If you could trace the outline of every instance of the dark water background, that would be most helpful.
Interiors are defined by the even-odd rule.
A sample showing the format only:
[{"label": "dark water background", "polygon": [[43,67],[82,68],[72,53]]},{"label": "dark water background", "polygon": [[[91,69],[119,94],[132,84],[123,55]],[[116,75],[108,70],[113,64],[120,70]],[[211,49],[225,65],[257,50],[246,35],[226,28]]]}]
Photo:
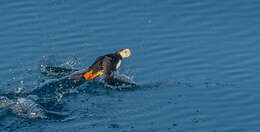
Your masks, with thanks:
[{"label": "dark water background", "polygon": [[[260,0],[232,0],[228,1],[222,0],[169,0],[161,1],[153,0],[131,1],[114,1],[102,0],[94,1],[44,0],[40,1],[30,0],[23,1],[11,0],[1,0],[0,5],[0,93],[6,93],[11,92],[20,87],[25,91],[29,91],[36,87],[40,79],[39,65],[44,56],[55,56],[60,61],[67,62],[70,58],[77,57],[80,61],[79,67],[88,67],[98,56],[115,51],[121,48],[131,48],[132,56],[123,61],[120,71],[134,76],[134,79],[140,87],[129,91],[110,90],[103,87],[92,87],[87,89],[93,89],[95,94],[91,93],[71,94],[63,98],[63,106],[60,110],[71,114],[63,119],[41,120],[33,120],[20,117],[10,114],[0,115],[0,131],[24,131],[29,132],[52,131],[62,132],[72,131],[93,132],[97,131],[114,132],[173,132],[260,132],[260,126],[260,89],[259,79],[260,69],[260,36]],[[79,89],[85,89],[84,84]]]}]

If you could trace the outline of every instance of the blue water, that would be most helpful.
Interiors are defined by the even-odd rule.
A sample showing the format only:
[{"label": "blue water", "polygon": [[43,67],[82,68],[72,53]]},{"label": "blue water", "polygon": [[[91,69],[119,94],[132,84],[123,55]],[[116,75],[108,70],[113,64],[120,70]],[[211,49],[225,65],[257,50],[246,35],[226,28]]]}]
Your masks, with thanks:
[{"label": "blue water", "polygon": [[123,91],[109,89],[101,86],[88,87],[82,84],[78,89],[92,89],[91,93],[86,92],[69,94],[62,98],[62,107],[56,111],[69,113],[69,115],[61,119],[39,120],[29,119],[9,113],[0,114],[0,131],[31,132],[51,131],[62,132],[73,131],[92,132],[96,131],[117,132],[170,132],[174,131],[181,132],[259,132],[260,117],[259,108],[260,92],[259,88],[260,60],[260,36],[260,0],[233,0],[229,1],[203,0],[173,0],[159,1],[153,0],[131,1],[110,1],[104,0],[92,1],[46,0],[42,1],[28,0],[24,1],[6,0],[0,2],[0,63],[0,93],[10,93],[21,87],[24,91],[30,91],[39,85],[39,81],[42,77],[39,68],[44,57],[55,56],[57,60],[65,63],[72,58],[79,60],[78,68],[88,67],[99,56],[113,52],[121,48],[131,48],[132,56],[124,60],[119,72],[133,76],[139,88]]}]

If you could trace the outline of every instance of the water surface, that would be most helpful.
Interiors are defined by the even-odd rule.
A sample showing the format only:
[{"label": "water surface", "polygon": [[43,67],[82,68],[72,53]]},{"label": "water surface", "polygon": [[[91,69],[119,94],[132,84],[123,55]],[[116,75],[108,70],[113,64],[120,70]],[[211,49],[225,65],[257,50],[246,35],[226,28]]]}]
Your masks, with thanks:
[{"label": "water surface", "polygon": [[185,132],[189,131],[200,132],[204,131],[211,132],[231,132],[260,131],[259,99],[260,49],[260,24],[260,2],[256,0],[209,1],[205,0],[175,0],[157,1],[153,0],[133,1],[83,1],[53,0],[37,1],[31,0],[23,1],[8,0],[0,2],[0,54],[1,60],[0,71],[0,93],[9,93],[20,87],[25,91],[29,91],[38,86],[42,76],[39,69],[42,59],[47,56],[55,56],[58,61],[65,63],[76,57],[80,63],[77,67],[88,67],[98,56],[113,52],[121,48],[131,48],[132,56],[122,62],[120,72],[133,76],[139,87],[133,90],[121,91],[108,89],[101,86],[95,86],[89,87],[87,83],[78,88],[87,91],[76,94],[69,94],[62,99],[62,106],[59,110],[70,114],[62,119],[40,120],[33,120],[6,113],[0,114],[0,131],[7,131],[85,131],[102,131],[121,132],[126,131],[130,132],[172,131]]}]

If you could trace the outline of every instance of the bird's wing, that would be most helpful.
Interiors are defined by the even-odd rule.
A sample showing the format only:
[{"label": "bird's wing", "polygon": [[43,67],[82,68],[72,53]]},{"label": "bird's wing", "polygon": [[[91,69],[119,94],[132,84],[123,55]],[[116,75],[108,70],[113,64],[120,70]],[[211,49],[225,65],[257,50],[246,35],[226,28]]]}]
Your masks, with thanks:
[{"label": "bird's wing", "polygon": [[114,78],[112,74],[113,70],[112,58],[108,57],[105,57],[103,60],[103,65],[102,63],[103,67],[103,70],[105,71],[103,71],[106,76],[106,82],[111,85],[114,85]]},{"label": "bird's wing", "polygon": [[90,69],[94,70],[93,71],[93,73],[95,73],[99,71],[100,70],[102,70],[102,61],[104,58],[104,56],[100,56],[100,58],[99,56],[91,66]]}]

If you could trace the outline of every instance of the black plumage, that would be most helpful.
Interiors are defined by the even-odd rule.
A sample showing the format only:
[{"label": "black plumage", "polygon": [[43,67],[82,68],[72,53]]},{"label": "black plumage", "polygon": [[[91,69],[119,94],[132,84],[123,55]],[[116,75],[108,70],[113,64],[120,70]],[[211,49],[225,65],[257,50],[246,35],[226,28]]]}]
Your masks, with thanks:
[{"label": "black plumage", "polygon": [[112,85],[114,84],[113,73],[113,72],[117,70],[116,67],[119,62],[120,60],[121,62],[122,57],[118,54],[114,53],[116,54],[109,54],[102,56],[98,57],[94,63],[90,66],[89,70],[93,70],[93,74],[97,73],[98,71],[102,70],[106,77],[106,81],[107,83]]},{"label": "black plumage", "polygon": [[114,85],[114,79],[113,75],[114,71],[117,71],[121,63],[122,58],[125,58],[131,55],[131,51],[128,49],[121,49],[117,51],[117,52],[98,57],[94,62],[89,68],[89,70],[85,75],[84,73],[84,78],[90,80],[102,74],[104,74],[106,78],[106,82],[111,85]]}]

